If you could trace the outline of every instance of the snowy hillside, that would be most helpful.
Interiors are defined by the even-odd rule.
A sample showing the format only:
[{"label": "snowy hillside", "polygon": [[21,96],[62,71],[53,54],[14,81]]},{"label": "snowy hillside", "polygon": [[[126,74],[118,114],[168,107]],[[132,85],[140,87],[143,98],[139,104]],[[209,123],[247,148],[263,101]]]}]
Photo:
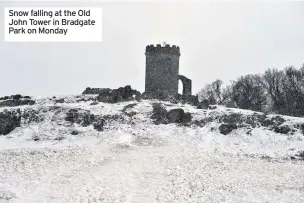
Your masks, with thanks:
[{"label": "snowy hillside", "polygon": [[[35,98],[30,105],[24,105],[26,98],[20,100],[23,105],[0,106],[0,129],[4,135],[0,135],[0,202],[118,202],[233,202],[304,202],[304,118],[299,118],[276,115],[264,115],[258,112],[215,106],[211,109],[199,109],[187,104],[163,102],[152,100],[131,101],[114,103],[95,102],[96,96],[81,95],[50,98]],[[178,119],[180,112],[188,118]],[[166,115],[161,115],[164,110]]]}]

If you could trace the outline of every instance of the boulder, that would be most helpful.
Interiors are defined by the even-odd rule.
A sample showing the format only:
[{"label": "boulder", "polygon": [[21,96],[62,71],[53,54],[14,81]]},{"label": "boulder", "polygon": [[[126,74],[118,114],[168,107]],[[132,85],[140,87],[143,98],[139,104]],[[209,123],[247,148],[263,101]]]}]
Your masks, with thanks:
[{"label": "boulder", "polygon": [[21,114],[20,109],[16,109],[18,110],[10,111],[5,111],[0,113],[0,135],[6,135],[10,133],[12,131],[17,127],[20,127],[21,119]]},{"label": "boulder", "polygon": [[185,113],[183,109],[177,108],[179,109],[173,109],[168,112],[166,118],[167,118],[169,123],[187,123],[191,121],[192,117],[190,113]]},{"label": "boulder", "polygon": [[168,112],[166,118],[168,119],[169,123],[181,123],[182,121],[182,119],[184,115],[184,110],[179,108],[177,109],[173,109]]},{"label": "boulder", "polygon": [[159,103],[153,103],[153,112],[151,118],[152,119],[154,119],[154,123],[157,125],[162,123],[163,124],[169,123],[168,122],[166,117],[167,113],[167,110]]},{"label": "boulder", "polygon": [[206,98],[205,100],[202,100],[197,106],[198,109],[208,109],[209,107],[209,102]]},{"label": "boulder", "polygon": [[276,126],[274,129],[274,130],[276,133],[287,134],[291,131],[290,127],[286,125],[282,126]]},{"label": "boulder", "polygon": [[224,135],[228,135],[232,130],[237,129],[237,125],[232,123],[228,124],[221,124],[219,128],[220,133]]}]

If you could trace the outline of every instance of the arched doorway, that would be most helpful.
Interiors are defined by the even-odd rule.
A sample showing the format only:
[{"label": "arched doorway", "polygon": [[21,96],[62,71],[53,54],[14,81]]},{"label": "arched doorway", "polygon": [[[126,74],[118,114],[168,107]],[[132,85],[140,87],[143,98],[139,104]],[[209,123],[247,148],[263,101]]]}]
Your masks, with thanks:
[{"label": "arched doorway", "polygon": [[184,76],[183,75],[179,75],[179,79],[182,83],[182,86],[183,87],[179,88],[179,90],[179,92],[181,88],[182,90],[182,95],[192,95],[192,81]]}]

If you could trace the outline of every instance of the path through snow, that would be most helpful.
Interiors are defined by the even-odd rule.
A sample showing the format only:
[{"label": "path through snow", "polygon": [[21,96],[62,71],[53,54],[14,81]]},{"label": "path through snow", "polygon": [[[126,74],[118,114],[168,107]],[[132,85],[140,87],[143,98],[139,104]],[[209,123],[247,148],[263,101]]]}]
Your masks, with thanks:
[{"label": "path through snow", "polygon": [[220,152],[217,150],[207,151],[197,143],[182,136],[171,138],[167,136],[157,135],[150,137],[133,136],[128,134],[118,133],[105,139],[97,138],[92,142],[77,146],[76,145],[57,147],[17,149],[8,149],[0,151],[0,202],[25,202],[36,203],[47,202],[51,203],[56,202],[124,202],[128,203],[177,202],[260,202],[304,202],[304,163],[285,160],[270,160]]}]

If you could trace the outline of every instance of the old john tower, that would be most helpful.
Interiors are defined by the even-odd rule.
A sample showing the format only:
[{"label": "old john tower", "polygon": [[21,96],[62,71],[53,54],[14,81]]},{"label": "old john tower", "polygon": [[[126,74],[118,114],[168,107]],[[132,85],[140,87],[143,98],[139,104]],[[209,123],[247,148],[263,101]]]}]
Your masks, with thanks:
[{"label": "old john tower", "polygon": [[180,47],[173,45],[172,47],[169,45],[162,46],[159,44],[156,46],[152,45],[148,45],[145,52],[146,58],[146,66],[145,89],[145,93],[156,96],[175,96],[178,94],[178,90],[179,78],[183,84],[183,95],[191,95],[191,80],[185,77],[186,76],[179,75],[179,69]]}]

